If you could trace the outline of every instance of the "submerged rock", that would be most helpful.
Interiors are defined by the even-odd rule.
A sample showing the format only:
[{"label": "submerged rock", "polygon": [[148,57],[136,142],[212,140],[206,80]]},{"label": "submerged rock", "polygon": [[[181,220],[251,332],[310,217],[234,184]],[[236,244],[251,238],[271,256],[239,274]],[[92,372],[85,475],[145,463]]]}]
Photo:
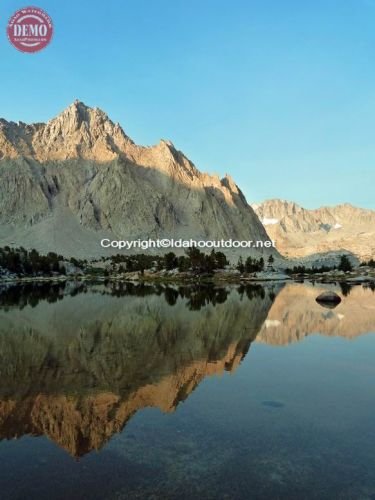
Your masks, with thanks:
[{"label": "submerged rock", "polygon": [[339,304],[341,301],[341,297],[335,292],[331,291],[327,291],[322,293],[317,297],[316,296],[316,301],[321,305],[332,308]]}]

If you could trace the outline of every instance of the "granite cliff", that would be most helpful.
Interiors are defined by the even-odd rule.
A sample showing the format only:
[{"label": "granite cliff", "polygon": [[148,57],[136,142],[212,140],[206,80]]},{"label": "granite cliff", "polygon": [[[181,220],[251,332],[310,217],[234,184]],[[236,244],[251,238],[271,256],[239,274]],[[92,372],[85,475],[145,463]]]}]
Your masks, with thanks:
[{"label": "granite cliff", "polygon": [[[268,240],[267,233],[237,185],[228,175],[222,179],[200,172],[188,158],[168,141],[161,140],[157,145],[149,147],[138,146],[127,136],[119,124],[114,124],[102,110],[91,108],[76,100],[71,106],[47,123],[26,124],[0,120],[0,245],[20,246],[37,249],[42,252],[54,251],[68,256],[87,257],[109,253],[99,246],[102,237],[132,240],[138,239],[177,238],[204,240],[220,239],[255,240]],[[265,254],[276,252],[265,248]]]}]

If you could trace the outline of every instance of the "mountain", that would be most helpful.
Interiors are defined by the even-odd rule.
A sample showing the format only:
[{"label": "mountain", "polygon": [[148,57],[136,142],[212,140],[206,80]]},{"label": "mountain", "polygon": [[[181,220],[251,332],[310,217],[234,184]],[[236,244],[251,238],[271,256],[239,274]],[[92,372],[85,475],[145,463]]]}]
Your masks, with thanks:
[{"label": "mountain", "polygon": [[[55,118],[46,123],[24,124],[0,120],[0,245],[22,246],[43,252],[54,251],[69,256],[85,257],[109,254],[108,250],[100,247],[101,238],[133,240],[139,239],[176,238],[203,240],[231,239],[240,240],[268,240],[267,233],[237,185],[228,175],[223,178],[201,173],[188,158],[168,141],[162,140],[155,146],[145,147],[136,145],[124,132],[119,124],[114,124],[102,110],[91,108],[77,101]],[[265,249],[265,254],[276,253],[273,249]]]},{"label": "mountain", "polygon": [[349,204],[343,204],[331,207],[323,207],[311,210],[306,209],[292,202],[276,199],[272,199],[259,204],[253,204],[252,206],[262,222],[271,238],[275,240],[277,249],[285,256],[291,258],[305,257],[313,254],[333,251],[338,252],[346,251],[353,254],[363,261],[375,257],[375,211],[355,207]]}]

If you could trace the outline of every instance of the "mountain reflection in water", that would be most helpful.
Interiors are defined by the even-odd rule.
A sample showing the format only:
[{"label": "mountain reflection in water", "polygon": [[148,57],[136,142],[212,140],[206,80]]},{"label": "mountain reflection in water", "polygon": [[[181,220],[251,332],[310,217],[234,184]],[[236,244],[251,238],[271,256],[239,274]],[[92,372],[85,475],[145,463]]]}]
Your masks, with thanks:
[{"label": "mountain reflection in water", "polygon": [[75,456],[81,456],[93,449],[99,449],[115,433],[119,432],[136,411],[145,407],[157,407],[166,412],[171,412],[191,393],[204,377],[234,370],[245,355],[266,318],[274,296],[273,289],[266,291],[258,285],[232,289],[208,287],[171,287],[125,284],[88,286],[71,284],[27,285],[4,290],[0,297],[2,308],[0,312],[0,436],[7,439],[26,434],[37,436],[45,434]]},{"label": "mountain reflection in water", "polygon": [[165,412],[173,412],[181,401],[185,400],[205,377],[234,371],[246,355],[253,341],[274,344],[286,344],[297,341],[312,333],[349,338],[375,330],[374,293],[361,287],[346,290],[341,304],[333,311],[324,310],[314,300],[323,288],[296,284],[261,286],[257,284],[237,287],[138,285],[127,283],[89,285],[73,282],[58,284],[28,284],[0,289],[0,440],[26,435],[47,436],[75,457],[83,456],[92,450],[99,450],[115,434],[121,431],[138,410],[154,406]]}]

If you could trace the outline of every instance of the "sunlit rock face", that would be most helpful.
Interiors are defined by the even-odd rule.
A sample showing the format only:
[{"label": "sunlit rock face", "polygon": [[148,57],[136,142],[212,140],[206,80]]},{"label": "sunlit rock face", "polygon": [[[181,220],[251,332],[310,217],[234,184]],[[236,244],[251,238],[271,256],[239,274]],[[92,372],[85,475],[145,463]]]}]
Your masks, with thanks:
[{"label": "sunlit rock face", "polygon": [[[239,188],[229,176],[223,178],[201,173],[190,160],[169,141],[162,140],[157,145],[149,147],[138,146],[127,136],[119,125],[113,123],[102,110],[90,108],[77,100],[58,116],[47,123],[27,125],[0,120],[0,241],[4,244],[35,248],[43,253],[53,251],[69,256],[95,256],[109,253],[99,245],[102,238],[134,240],[138,239],[177,238],[204,240],[230,239],[239,240],[268,240],[267,233]],[[278,255],[275,250],[266,247],[264,253]],[[247,252],[259,255],[259,248]]]},{"label": "sunlit rock face", "polygon": [[9,289],[3,297],[0,315],[0,437],[7,439],[26,434],[37,436],[46,435],[74,456],[80,456],[94,449],[99,449],[114,434],[122,430],[134,413],[146,407],[156,407],[165,412],[171,412],[192,392],[205,377],[235,370],[247,352],[265,320],[275,294],[275,290],[265,290],[258,286],[236,289],[202,289],[151,287],[135,287],[129,286],[108,288],[103,286],[92,287],[88,290],[55,288],[30,299],[30,292],[20,292],[16,298]]},{"label": "sunlit rock face", "polygon": [[362,260],[369,260],[375,256],[375,211],[352,206],[348,203],[329,207],[322,207],[312,210],[306,209],[293,202],[276,199],[272,199],[252,206],[264,225],[271,238],[275,240],[277,249],[284,255],[291,258],[301,258],[321,253],[332,252],[342,253],[347,251]]}]

